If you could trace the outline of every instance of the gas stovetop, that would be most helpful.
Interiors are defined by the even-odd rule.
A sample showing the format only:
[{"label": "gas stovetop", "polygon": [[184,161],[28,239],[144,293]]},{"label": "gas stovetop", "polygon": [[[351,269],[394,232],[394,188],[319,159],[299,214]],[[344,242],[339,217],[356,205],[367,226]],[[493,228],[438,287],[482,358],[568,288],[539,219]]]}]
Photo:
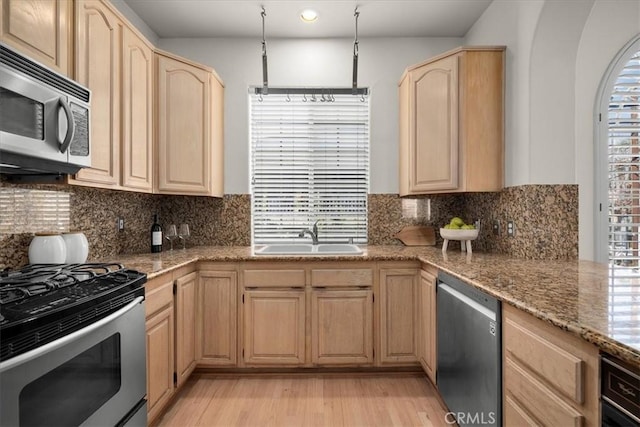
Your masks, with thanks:
[{"label": "gas stovetop", "polygon": [[1,273],[0,280],[0,361],[37,347],[90,324],[108,315],[144,293],[143,285],[146,281],[146,274],[124,268],[122,265],[114,263],[95,264],[39,264],[29,265],[19,270]]}]

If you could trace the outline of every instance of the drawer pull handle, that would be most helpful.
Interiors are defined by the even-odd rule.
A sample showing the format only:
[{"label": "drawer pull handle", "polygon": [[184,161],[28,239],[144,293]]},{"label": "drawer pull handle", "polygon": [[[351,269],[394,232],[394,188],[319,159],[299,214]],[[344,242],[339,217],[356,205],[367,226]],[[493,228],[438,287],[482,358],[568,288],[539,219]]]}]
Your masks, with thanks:
[{"label": "drawer pull handle", "polygon": [[621,383],[617,383],[618,386],[624,395],[636,397],[636,395],[633,389],[630,388]]}]

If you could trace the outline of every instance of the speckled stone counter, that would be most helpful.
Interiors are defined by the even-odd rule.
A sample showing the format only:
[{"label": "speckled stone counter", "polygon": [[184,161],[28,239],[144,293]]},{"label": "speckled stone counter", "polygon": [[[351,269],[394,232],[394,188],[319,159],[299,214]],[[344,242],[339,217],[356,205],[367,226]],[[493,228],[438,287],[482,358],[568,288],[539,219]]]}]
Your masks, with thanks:
[{"label": "speckled stone counter", "polygon": [[365,261],[419,261],[430,264],[457,277],[499,299],[539,318],[579,336],[594,344],[604,351],[640,366],[640,278],[617,278],[606,265],[585,261],[545,261],[517,259],[498,254],[474,253],[470,256],[456,251],[443,252],[435,247],[369,246],[361,256],[274,256],[254,255],[251,247],[200,247],[158,254],[126,255],[120,256],[118,261],[130,268],[146,272],[150,278],[196,261],[238,262],[245,261],[320,261],[324,262],[358,260]]}]

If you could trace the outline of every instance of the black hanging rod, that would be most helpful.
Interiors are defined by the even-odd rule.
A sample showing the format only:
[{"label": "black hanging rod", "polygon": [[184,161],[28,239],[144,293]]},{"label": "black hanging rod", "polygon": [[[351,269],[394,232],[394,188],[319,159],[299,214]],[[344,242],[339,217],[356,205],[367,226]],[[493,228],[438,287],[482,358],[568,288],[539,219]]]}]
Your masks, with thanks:
[{"label": "black hanging rod", "polygon": [[251,87],[248,92],[258,95],[278,94],[285,95],[338,95],[369,95],[369,88],[293,88],[288,88],[268,87],[268,91],[263,87]]}]

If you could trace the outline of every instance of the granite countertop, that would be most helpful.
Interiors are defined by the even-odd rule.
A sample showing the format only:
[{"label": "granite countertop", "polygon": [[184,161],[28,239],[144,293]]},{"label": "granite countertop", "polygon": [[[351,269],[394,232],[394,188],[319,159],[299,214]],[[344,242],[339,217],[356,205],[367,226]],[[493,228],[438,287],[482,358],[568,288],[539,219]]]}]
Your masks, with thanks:
[{"label": "granite countertop", "polygon": [[366,246],[364,255],[350,256],[255,256],[251,247],[217,247],[200,247],[157,254],[122,255],[118,261],[126,266],[146,273],[151,278],[196,261],[237,262],[246,261],[343,261],[419,261],[430,264],[459,278],[484,291],[500,300],[581,337],[608,353],[640,366],[640,278],[617,278],[606,265],[587,261],[548,261],[516,259],[505,255],[481,253],[468,254],[450,250],[446,254],[436,247]]}]

